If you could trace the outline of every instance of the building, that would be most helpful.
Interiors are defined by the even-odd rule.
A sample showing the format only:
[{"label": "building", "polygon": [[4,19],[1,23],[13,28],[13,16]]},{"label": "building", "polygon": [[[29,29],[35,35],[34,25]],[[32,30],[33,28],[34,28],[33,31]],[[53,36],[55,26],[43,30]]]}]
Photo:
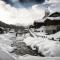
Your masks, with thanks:
[{"label": "building", "polygon": [[40,31],[43,32],[47,33],[48,34],[52,34],[58,32],[56,31],[60,31],[60,13],[59,12],[55,12],[48,15],[48,16],[44,18],[44,22],[39,22],[37,23],[36,21],[35,25],[37,28],[37,25],[39,29],[40,27]]}]

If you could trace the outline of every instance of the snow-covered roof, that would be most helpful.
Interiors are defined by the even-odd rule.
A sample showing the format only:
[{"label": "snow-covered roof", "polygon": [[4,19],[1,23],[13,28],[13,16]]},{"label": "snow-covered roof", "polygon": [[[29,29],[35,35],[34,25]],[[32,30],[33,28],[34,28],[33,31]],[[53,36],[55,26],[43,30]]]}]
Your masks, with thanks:
[{"label": "snow-covered roof", "polygon": [[54,11],[56,12],[51,12],[48,16],[43,19],[43,21],[48,20],[46,19],[53,20],[60,20],[60,12]]},{"label": "snow-covered roof", "polygon": [[47,17],[47,19],[54,20],[60,20],[60,17]]},{"label": "snow-covered roof", "polygon": [[54,11],[56,12],[52,12],[47,16],[51,17],[55,17],[60,16],[60,12]]}]

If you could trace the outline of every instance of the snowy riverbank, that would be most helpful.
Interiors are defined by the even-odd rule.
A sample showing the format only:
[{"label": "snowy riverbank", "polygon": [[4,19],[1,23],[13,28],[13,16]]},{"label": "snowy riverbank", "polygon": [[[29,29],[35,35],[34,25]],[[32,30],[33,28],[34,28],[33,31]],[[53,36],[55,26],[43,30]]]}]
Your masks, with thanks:
[{"label": "snowy riverbank", "polygon": [[[60,57],[60,43],[59,40],[57,41],[52,40],[52,38],[53,36],[57,36],[55,38],[58,38],[60,36],[57,34],[60,33],[59,31],[58,33],[52,35],[45,35],[45,36],[48,36],[45,38],[45,37],[38,37],[38,38],[36,37],[35,39],[34,37],[28,37],[23,40],[22,40],[22,42],[24,42],[23,44],[22,43],[17,45],[19,49],[21,47],[21,49],[20,50],[25,49],[25,50],[22,51],[25,51],[27,48],[25,48],[26,46],[28,46],[32,48],[32,50],[38,50],[38,53],[42,53],[45,57]],[[13,44],[13,41],[16,41],[17,40],[17,42],[19,42],[20,43],[21,41],[20,40],[19,37],[15,37],[15,34],[12,40],[12,35],[8,33],[7,34],[2,34],[0,35],[0,47],[2,51],[6,52],[10,56],[17,60],[18,59],[18,60],[21,59],[21,60],[30,59],[31,60],[31,58],[35,59],[35,58],[39,60],[41,56],[33,56],[26,53],[26,54],[24,54],[22,57],[21,55],[17,55],[13,53],[9,53],[12,51],[16,48],[16,46],[11,47],[11,44]],[[30,50],[27,50],[31,52]],[[51,36],[49,37],[49,36]],[[21,45],[19,46],[19,45]],[[16,40],[15,39],[16,39]],[[18,40],[17,39],[18,39]],[[26,44],[26,45],[25,44]],[[25,47],[24,46],[25,46]]]}]

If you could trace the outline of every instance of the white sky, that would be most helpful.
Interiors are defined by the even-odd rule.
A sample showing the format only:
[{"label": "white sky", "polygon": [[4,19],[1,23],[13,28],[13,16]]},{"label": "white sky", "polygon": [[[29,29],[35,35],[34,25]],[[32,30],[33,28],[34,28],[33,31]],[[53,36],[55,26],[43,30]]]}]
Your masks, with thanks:
[{"label": "white sky", "polygon": [[[2,1],[0,0],[0,21],[2,21],[9,24],[15,24],[19,23],[24,25],[28,25],[33,24],[34,20],[39,20],[39,18],[41,22],[42,20],[42,16],[43,18],[45,14],[45,10],[40,7],[37,6],[39,5],[34,5],[30,8],[18,8],[20,9],[12,7],[11,6],[6,4]],[[57,4],[57,7],[56,5],[52,5],[52,7],[51,5],[49,9],[50,11],[52,10],[56,11],[55,10],[57,11],[58,9],[60,11],[58,8],[59,8]],[[60,2],[60,0],[49,0],[49,3],[51,3],[54,2],[52,3],[59,2]],[[55,8],[58,7],[57,9]]]},{"label": "white sky", "polygon": [[37,5],[32,6],[32,8],[21,8],[17,9],[13,7],[9,6],[11,5],[6,5],[4,2],[0,1],[0,20],[7,23],[12,24],[20,23],[21,24],[28,25],[33,23],[35,21],[33,20],[41,19],[42,19],[42,18],[45,14],[45,10],[44,10],[37,8]]}]

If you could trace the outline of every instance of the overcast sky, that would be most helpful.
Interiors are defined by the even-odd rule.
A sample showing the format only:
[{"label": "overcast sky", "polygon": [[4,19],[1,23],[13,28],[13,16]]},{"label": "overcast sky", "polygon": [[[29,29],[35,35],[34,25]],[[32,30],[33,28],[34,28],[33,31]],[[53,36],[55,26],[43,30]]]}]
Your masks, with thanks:
[{"label": "overcast sky", "polygon": [[[29,25],[29,24],[33,24],[34,20],[39,20],[40,19],[42,21],[41,19],[44,17],[45,14],[45,9],[42,8],[39,4],[43,4],[44,2],[46,2],[45,0],[4,0],[4,1],[0,1],[0,20],[2,21],[9,24],[17,24],[18,23],[18,24]],[[55,2],[59,2],[60,0],[53,0],[53,1],[55,3]],[[49,0],[49,3],[52,3],[52,0]],[[40,7],[38,7],[39,5]],[[4,1],[5,1],[5,2]]]}]

